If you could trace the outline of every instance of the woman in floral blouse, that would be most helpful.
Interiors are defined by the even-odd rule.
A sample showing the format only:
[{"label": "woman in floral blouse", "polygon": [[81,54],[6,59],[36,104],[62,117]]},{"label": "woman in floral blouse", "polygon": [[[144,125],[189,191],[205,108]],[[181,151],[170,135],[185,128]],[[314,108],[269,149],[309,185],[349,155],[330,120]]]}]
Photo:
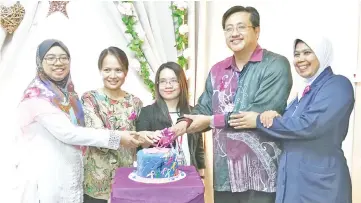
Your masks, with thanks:
[{"label": "woman in floral blouse", "polygon": [[[135,120],[142,106],[141,100],[133,95],[121,89],[121,87],[125,80],[128,70],[128,60],[126,55],[123,51],[116,47],[109,47],[101,52],[98,62],[98,67],[103,79],[104,87],[99,89],[86,92],[82,97],[83,106],[85,114],[86,127],[100,128],[116,130],[135,130]],[[85,155],[84,172],[84,203],[105,203],[109,198],[111,190],[111,181],[114,175],[115,169],[122,167],[127,167],[132,166],[135,156],[135,149],[122,148],[118,150],[111,150],[103,148],[93,147],[89,147]]]}]

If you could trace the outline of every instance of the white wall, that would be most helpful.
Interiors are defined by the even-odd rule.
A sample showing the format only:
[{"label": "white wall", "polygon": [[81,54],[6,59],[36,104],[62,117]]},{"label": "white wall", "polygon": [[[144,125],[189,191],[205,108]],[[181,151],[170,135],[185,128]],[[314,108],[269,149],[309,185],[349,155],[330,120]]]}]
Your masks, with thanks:
[{"label": "white wall", "polygon": [[[226,46],[223,31],[221,25],[222,14],[229,8],[234,5],[253,6],[259,11],[261,20],[261,31],[259,44],[264,48],[283,55],[287,57],[292,65],[293,55],[292,43],[299,31],[305,31],[317,33],[323,33],[329,37],[333,44],[335,57],[333,65],[333,69],[335,73],[344,75],[353,81],[353,75],[356,71],[357,65],[358,33],[358,24],[359,18],[358,1],[324,1],[320,0],[314,1],[264,1],[244,0],[236,3],[233,1],[217,1],[209,2],[208,18],[207,21],[213,25],[208,27],[208,40],[209,44],[208,57],[208,63],[210,66],[232,54]],[[353,114],[350,121],[350,130],[343,147],[350,169],[352,164]],[[294,97],[294,93],[299,89],[300,79],[293,69],[294,86],[290,97]]]}]

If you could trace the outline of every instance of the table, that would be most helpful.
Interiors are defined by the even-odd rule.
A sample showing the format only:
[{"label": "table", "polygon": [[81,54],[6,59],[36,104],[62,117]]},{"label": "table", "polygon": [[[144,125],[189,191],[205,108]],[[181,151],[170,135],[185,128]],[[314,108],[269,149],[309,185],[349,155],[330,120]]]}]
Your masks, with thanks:
[{"label": "table", "polygon": [[185,172],[186,176],[185,178],[175,182],[160,184],[148,184],[136,182],[128,178],[128,175],[136,168],[118,168],[116,171],[113,184],[112,185],[111,199],[111,203],[204,203],[204,186],[202,181],[199,175],[194,166],[182,166],[178,168]]}]

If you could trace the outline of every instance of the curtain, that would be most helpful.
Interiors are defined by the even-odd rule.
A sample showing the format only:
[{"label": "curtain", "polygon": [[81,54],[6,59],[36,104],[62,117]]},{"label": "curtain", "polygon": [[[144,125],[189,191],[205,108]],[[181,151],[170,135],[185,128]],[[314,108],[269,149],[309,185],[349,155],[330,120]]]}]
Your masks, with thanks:
[{"label": "curtain", "polygon": [[[11,198],[15,197],[9,190],[14,189],[11,181],[14,180],[13,171],[17,158],[21,156],[18,152],[15,142],[15,137],[20,134],[17,127],[15,111],[25,89],[35,75],[36,71],[35,55],[38,44],[48,38],[55,38],[61,40],[68,46],[71,56],[71,73],[76,90],[80,96],[86,91],[102,87],[102,83],[97,64],[99,55],[102,50],[110,46],[117,46],[126,52],[130,61],[134,60],[134,53],[127,47],[129,40],[124,33],[123,23],[115,2],[98,1],[89,3],[81,1],[70,1],[66,7],[69,18],[65,17],[62,13],[56,12],[47,17],[49,2],[21,2],[26,9],[26,13],[22,22],[10,41],[1,44],[7,44],[6,49],[2,49],[2,57],[0,61],[0,106],[2,115],[0,119],[2,134],[2,143],[6,143],[0,149],[5,173],[0,177],[5,181],[4,188],[0,187]],[[135,2],[135,8],[140,20],[137,29],[139,33],[142,29],[145,36],[143,50],[151,66],[152,77],[161,63],[177,60],[177,52],[175,47],[174,28],[169,1],[167,2]],[[139,74],[134,68],[130,67],[124,86],[125,90],[139,97],[145,105],[152,103],[152,96]],[[0,41],[5,37],[0,36]]]},{"label": "curtain", "polygon": [[[352,202],[361,202],[361,195],[359,191],[361,190],[361,157],[360,159],[361,151],[361,136],[354,136],[353,142],[352,163],[352,176],[353,192],[352,190],[353,197]],[[361,119],[361,103],[358,101],[361,101],[361,81],[357,80],[355,88],[355,106],[354,113],[355,115],[354,120],[354,124],[353,135],[361,135],[361,126],[358,124]],[[361,21],[361,0],[358,3],[359,18],[358,16],[359,21],[358,32],[358,66],[357,77],[361,79]]]},{"label": "curtain", "polygon": [[[12,73],[16,62],[16,58],[19,56],[19,52],[22,52],[22,49],[28,37],[28,33],[32,26],[37,20],[37,15],[38,3],[30,2],[21,2],[25,9],[25,13],[24,18],[19,26],[15,32],[11,36],[6,34],[3,28],[1,28],[0,41],[1,46],[0,69],[0,94],[3,89],[4,85],[9,79],[8,75]],[[7,5],[9,4],[4,4]]]},{"label": "curtain", "polygon": [[[196,19],[195,27],[196,34],[195,38],[196,42],[195,51],[195,75],[194,102],[196,103],[198,98],[200,97],[204,90],[205,86],[205,82],[207,78],[210,68],[208,55],[209,45],[208,28],[213,24],[207,20],[210,14],[208,10],[209,1],[200,1],[195,3]],[[213,141],[212,132],[210,131],[203,135],[204,140],[205,156],[206,167],[205,174],[205,202],[209,203],[213,203]]]}]

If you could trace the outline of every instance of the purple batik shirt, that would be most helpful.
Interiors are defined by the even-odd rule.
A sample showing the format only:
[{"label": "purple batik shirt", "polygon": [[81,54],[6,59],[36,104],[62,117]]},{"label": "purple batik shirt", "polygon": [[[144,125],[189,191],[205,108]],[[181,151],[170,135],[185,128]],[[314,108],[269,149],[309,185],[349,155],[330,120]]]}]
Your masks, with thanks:
[{"label": "purple batik shirt", "polygon": [[277,161],[281,151],[277,143],[271,138],[260,135],[257,130],[236,130],[227,124],[229,116],[232,112],[247,111],[263,112],[266,110],[275,110],[282,113],[286,106],[287,99],[292,85],[292,79],[289,62],[285,57],[263,49],[258,45],[249,61],[240,72],[235,63],[234,56],[229,57],[224,60],[217,63],[211,69],[206,82],[206,89],[199,99],[198,103],[192,112],[193,114],[214,115],[213,119],[214,173],[214,189],[217,191],[225,191],[240,192],[251,190],[270,192],[275,192],[277,165]]}]

